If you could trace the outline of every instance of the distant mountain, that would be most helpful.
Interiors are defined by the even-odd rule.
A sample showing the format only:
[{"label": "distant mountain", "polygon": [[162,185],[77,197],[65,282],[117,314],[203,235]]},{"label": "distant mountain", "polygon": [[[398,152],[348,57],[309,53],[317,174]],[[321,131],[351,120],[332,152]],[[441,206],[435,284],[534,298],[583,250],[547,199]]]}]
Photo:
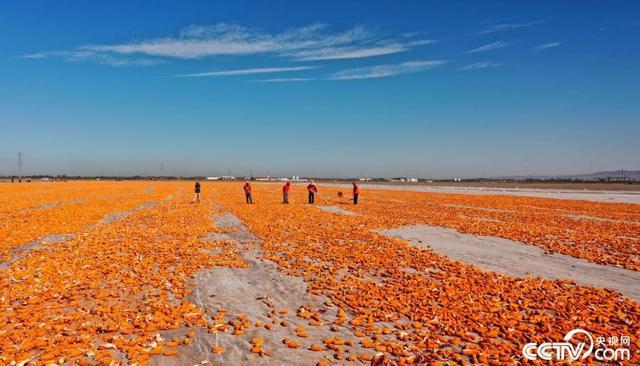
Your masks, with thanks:
[{"label": "distant mountain", "polygon": [[558,179],[581,180],[620,180],[624,174],[625,180],[640,180],[640,170],[617,170],[613,171],[604,171],[587,174],[567,175],[534,175],[512,176],[507,176],[497,177],[497,179],[526,180],[529,179]]}]

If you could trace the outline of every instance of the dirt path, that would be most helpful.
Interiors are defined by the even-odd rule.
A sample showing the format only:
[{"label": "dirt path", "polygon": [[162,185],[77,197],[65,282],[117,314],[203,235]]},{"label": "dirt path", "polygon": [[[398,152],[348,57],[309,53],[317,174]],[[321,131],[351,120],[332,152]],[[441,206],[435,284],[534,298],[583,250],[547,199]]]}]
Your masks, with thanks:
[{"label": "dirt path", "polygon": [[640,303],[640,272],[629,270],[622,268],[597,264],[584,260],[560,254],[549,255],[537,247],[505,239],[493,237],[481,237],[460,233],[454,230],[422,225],[380,231],[385,235],[409,241],[411,244],[430,249],[456,260],[475,265],[482,269],[519,277],[535,277],[540,276],[547,279],[556,279],[571,280],[583,285],[612,289],[620,292]]},{"label": "dirt path", "polygon": [[[235,216],[226,214],[213,218],[217,227],[229,229],[226,233],[216,233],[209,236],[205,240],[233,240],[243,249],[243,257],[249,267],[243,268],[217,267],[201,272],[195,279],[195,285],[189,299],[208,314],[215,315],[222,307],[231,317],[242,313],[252,324],[243,335],[232,335],[231,331],[211,333],[201,328],[196,330],[197,334],[192,343],[182,348],[175,357],[159,356],[152,359],[150,364],[164,366],[179,366],[205,363],[217,365],[314,365],[324,357],[333,359],[334,351],[328,350],[313,352],[308,349],[311,344],[322,345],[325,338],[336,337],[354,342],[351,352],[362,351],[357,339],[345,326],[310,326],[308,320],[296,315],[301,306],[322,314],[323,319],[334,319],[338,309],[325,298],[307,294],[307,285],[302,278],[289,276],[278,270],[273,262],[260,259],[259,242]],[[263,349],[271,354],[261,356],[250,351],[252,347],[250,341],[256,336],[264,339]],[[298,349],[287,348],[283,343],[284,337],[302,344]],[[304,327],[308,338],[301,338],[296,335],[296,327]],[[223,346],[224,352],[218,355],[211,353],[215,346]],[[254,326],[256,322],[271,325],[272,330]],[[176,334],[185,334],[184,330],[162,335],[169,339]]]}]

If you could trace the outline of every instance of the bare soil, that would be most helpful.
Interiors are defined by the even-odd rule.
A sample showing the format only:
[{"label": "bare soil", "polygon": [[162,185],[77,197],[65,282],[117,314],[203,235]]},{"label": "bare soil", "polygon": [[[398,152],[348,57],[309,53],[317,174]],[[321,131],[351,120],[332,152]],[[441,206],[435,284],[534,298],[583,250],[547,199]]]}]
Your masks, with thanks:
[{"label": "bare soil", "polygon": [[574,281],[578,284],[615,290],[640,303],[640,272],[629,270],[619,267],[596,264],[588,261],[560,254],[548,255],[540,248],[522,243],[495,237],[481,237],[460,233],[454,230],[424,225],[406,227],[380,231],[385,235],[406,240],[411,244],[424,248],[429,248],[452,259],[475,265],[483,270],[496,272],[511,276],[522,277],[540,277],[553,280],[557,279]]},{"label": "bare soil", "polygon": [[[243,250],[243,257],[249,266],[244,268],[216,267],[202,271],[195,279],[196,285],[188,299],[209,314],[214,314],[222,307],[231,315],[244,314],[254,323],[258,321],[274,325],[272,330],[252,326],[242,335],[232,335],[230,331],[211,334],[205,329],[196,329],[197,334],[192,343],[182,349],[177,356],[166,357],[160,356],[152,359],[150,364],[162,366],[176,366],[204,364],[221,365],[314,365],[324,357],[332,359],[333,352],[328,350],[317,352],[311,352],[307,349],[311,344],[322,345],[325,338],[337,337],[354,342],[354,346],[349,348],[351,352],[365,352],[358,344],[358,340],[349,329],[343,326],[336,326],[333,331],[327,325],[319,326],[309,326],[308,321],[297,316],[297,311],[301,306],[310,307],[323,312],[323,318],[334,319],[337,312],[337,307],[324,305],[329,299],[319,296],[312,296],[307,293],[307,284],[300,278],[287,275],[279,271],[274,263],[261,258],[259,242],[237,218],[230,214],[214,217],[217,228],[229,228],[229,232],[209,235],[205,240],[234,240]],[[261,337],[265,341],[263,347],[270,355],[258,355],[250,352],[252,346],[250,342],[253,337]],[[285,347],[282,341],[285,337],[300,343],[302,347],[295,349]],[[297,338],[295,331],[295,327],[304,326],[309,338]],[[273,310],[286,310],[286,314],[279,314],[276,318],[279,324],[273,324],[273,318],[266,316]],[[184,334],[186,330],[163,333],[164,338],[170,338],[177,334]],[[224,352],[218,355],[211,353],[215,346],[224,347]],[[280,325],[285,320],[286,326]]]}]

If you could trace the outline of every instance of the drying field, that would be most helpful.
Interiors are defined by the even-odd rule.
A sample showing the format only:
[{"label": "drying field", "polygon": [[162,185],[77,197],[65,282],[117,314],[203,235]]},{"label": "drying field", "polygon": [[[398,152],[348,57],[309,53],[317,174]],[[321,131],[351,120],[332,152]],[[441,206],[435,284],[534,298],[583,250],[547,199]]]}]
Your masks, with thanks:
[{"label": "drying field", "polygon": [[521,349],[525,343],[561,341],[566,333],[578,327],[598,336],[630,336],[631,364],[640,364],[640,205],[502,195],[451,194],[363,188],[360,205],[351,205],[347,188],[321,186],[317,206],[307,205],[305,187],[296,185],[290,195],[291,205],[281,205],[280,184],[253,184],[255,205],[245,205],[241,183],[203,183],[203,202],[192,205],[192,182],[70,182],[58,183],[0,184],[0,365],[144,365],[242,364],[246,365],[413,364],[534,364],[523,358]]}]

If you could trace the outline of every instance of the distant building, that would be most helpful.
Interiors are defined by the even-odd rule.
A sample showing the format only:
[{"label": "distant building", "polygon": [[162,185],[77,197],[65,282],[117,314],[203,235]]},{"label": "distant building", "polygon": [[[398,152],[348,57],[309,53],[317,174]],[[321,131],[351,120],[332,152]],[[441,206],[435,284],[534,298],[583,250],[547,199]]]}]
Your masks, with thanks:
[{"label": "distant building", "polygon": [[214,181],[215,180],[219,180],[222,178],[217,176],[213,176],[211,177],[206,177],[206,180]]},{"label": "distant building", "polygon": [[400,177],[396,177],[391,179],[392,182],[418,182],[418,179],[416,178]]},{"label": "distant building", "polygon": [[609,176],[605,178],[604,181],[609,182],[624,182],[630,180],[623,176]]}]

